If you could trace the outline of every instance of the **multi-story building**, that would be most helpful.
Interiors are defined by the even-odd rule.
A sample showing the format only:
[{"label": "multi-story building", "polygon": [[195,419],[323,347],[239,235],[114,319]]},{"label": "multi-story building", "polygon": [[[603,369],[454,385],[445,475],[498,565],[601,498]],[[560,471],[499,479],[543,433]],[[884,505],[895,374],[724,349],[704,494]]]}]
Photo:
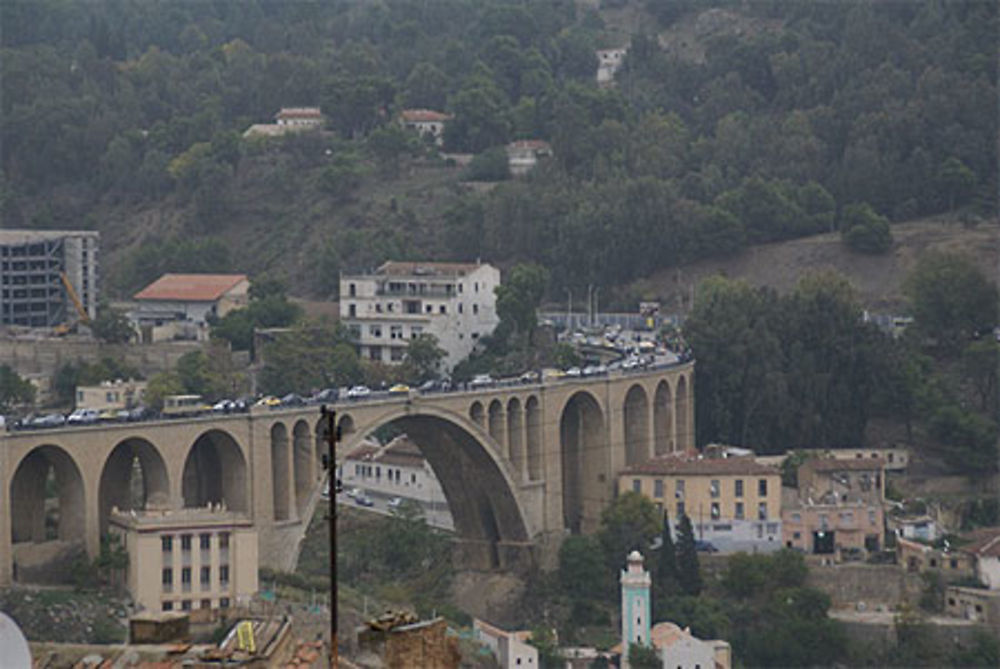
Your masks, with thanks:
[{"label": "multi-story building", "polygon": [[345,489],[357,488],[372,497],[387,498],[399,497],[415,501],[424,507],[443,514],[447,509],[447,502],[442,488],[433,470],[416,445],[405,435],[401,435],[383,447],[369,442],[361,445],[345,456],[340,468],[340,479]]},{"label": "multi-story building", "polygon": [[444,138],[443,134],[446,124],[453,119],[452,115],[428,109],[405,109],[400,114],[400,122],[403,127],[417,132],[422,137],[431,137],[437,146],[443,145]]},{"label": "multi-story building", "polygon": [[258,591],[258,536],[250,518],[244,514],[213,507],[176,510],[111,511],[109,527],[111,534],[117,536],[128,555],[125,582],[135,602],[148,611],[184,611],[204,609],[225,609],[247,600]]},{"label": "multi-story building", "polygon": [[214,317],[221,318],[234,309],[246,306],[249,299],[249,280],[245,274],[173,274],[167,273],[133,296],[135,306],[129,313],[129,317],[144,343],[177,339],[207,341],[209,320]]},{"label": "multi-story building", "polygon": [[779,469],[759,463],[752,457],[707,458],[683,456],[657,457],[623,470],[619,478],[619,492],[633,491],[644,495],[672,518],[672,531],[677,532],[677,520],[684,514],[691,519],[697,539],[708,542],[721,551],[771,551],[781,548],[781,482]]},{"label": "multi-story building", "polygon": [[490,649],[502,669],[531,669],[539,667],[538,658],[538,649],[527,642],[533,637],[531,631],[525,630],[509,632],[478,619],[473,618],[473,637]]},{"label": "multi-story building", "polygon": [[130,408],[143,403],[148,382],[133,380],[117,380],[104,382],[93,386],[77,386],[75,408],[82,409],[109,410]]},{"label": "multi-story building", "polygon": [[613,84],[615,74],[624,62],[629,47],[620,47],[607,49],[597,50],[596,54],[598,61],[598,69],[596,75],[596,80],[599,85],[606,86]]},{"label": "multi-story building", "polygon": [[343,275],[340,280],[340,318],[350,330],[363,358],[395,364],[404,360],[408,343],[423,334],[433,335],[447,355],[442,362],[445,369],[450,369],[473,351],[480,337],[491,334],[499,321],[495,306],[495,289],[500,283],[500,271],[486,263],[386,262],[373,273],[365,275]]},{"label": "multi-story building", "polygon": [[0,230],[0,324],[33,327],[52,327],[69,322],[95,318],[98,298],[97,276],[99,232],[93,231],[64,231]]},{"label": "multi-story building", "polygon": [[785,545],[811,554],[826,555],[838,561],[851,554],[858,555],[880,550],[884,543],[884,475],[885,461],[879,457],[854,459],[818,458],[807,459],[798,469],[798,490],[786,496],[782,512]]}]

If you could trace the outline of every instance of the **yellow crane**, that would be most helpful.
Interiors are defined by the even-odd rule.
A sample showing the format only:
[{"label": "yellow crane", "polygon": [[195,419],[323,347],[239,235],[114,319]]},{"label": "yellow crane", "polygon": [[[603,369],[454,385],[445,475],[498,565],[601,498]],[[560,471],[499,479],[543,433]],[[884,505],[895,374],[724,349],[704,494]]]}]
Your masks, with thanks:
[{"label": "yellow crane", "polygon": [[78,324],[89,325],[90,319],[88,314],[67,275],[65,272],[60,272],[60,278],[71,301],[77,314],[77,321],[73,323],[66,322],[58,325],[53,329],[55,334],[61,336],[75,331]]}]

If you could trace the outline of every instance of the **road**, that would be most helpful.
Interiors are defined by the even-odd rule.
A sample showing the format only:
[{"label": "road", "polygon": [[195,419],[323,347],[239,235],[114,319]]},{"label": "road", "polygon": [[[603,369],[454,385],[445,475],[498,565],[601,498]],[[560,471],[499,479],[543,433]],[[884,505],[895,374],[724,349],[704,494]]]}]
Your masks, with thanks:
[{"label": "road", "polygon": [[[421,506],[427,524],[433,527],[451,532],[454,531],[453,519],[444,502],[439,502],[433,510],[429,505],[412,500]],[[357,504],[354,499],[347,496],[346,491],[337,495],[337,503],[357,509],[391,516],[392,512],[388,505],[390,497],[375,496],[368,492],[368,498],[372,500],[374,506],[367,507]]]}]

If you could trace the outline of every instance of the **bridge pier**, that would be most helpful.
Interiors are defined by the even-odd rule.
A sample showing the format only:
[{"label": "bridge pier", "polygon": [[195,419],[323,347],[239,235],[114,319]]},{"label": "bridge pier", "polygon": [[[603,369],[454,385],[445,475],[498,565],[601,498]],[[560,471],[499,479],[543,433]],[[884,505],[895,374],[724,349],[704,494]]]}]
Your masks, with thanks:
[{"label": "bridge pier", "polygon": [[537,566],[535,542],[496,541],[462,538],[455,538],[452,543],[452,555],[455,564],[462,565],[463,569],[479,571],[501,571],[519,573],[527,573]]}]

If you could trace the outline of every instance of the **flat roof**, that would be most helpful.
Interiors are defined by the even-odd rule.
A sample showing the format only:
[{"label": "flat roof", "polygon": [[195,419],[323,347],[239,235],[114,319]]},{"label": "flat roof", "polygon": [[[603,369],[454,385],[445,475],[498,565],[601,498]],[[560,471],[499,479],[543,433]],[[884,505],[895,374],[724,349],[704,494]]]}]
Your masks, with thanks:
[{"label": "flat roof", "polygon": [[809,467],[818,472],[842,471],[846,470],[865,471],[884,468],[886,462],[882,457],[874,458],[832,458],[812,458],[805,461],[802,466]]},{"label": "flat roof", "polygon": [[167,273],[133,296],[135,300],[174,301],[214,301],[220,298],[228,291],[247,278],[246,274],[175,274]]},{"label": "flat roof", "polygon": [[99,238],[99,232],[92,230],[41,230],[19,229],[0,229],[0,244],[17,244],[70,237],[82,237]]},{"label": "flat roof", "polygon": [[431,262],[387,261],[377,268],[376,274],[392,276],[462,276],[483,266],[485,264],[477,263]]},{"label": "flat roof", "polygon": [[659,475],[711,475],[715,474],[750,475],[779,475],[779,469],[759,463],[752,457],[706,458],[692,458],[672,456],[662,456],[622,469],[622,475],[632,474]]},{"label": "flat roof", "polygon": [[225,526],[251,526],[252,522],[249,516],[243,512],[210,509],[203,507],[193,508],[162,510],[120,510],[111,513],[110,519],[113,523],[139,531],[160,530],[168,528],[192,529]]}]

